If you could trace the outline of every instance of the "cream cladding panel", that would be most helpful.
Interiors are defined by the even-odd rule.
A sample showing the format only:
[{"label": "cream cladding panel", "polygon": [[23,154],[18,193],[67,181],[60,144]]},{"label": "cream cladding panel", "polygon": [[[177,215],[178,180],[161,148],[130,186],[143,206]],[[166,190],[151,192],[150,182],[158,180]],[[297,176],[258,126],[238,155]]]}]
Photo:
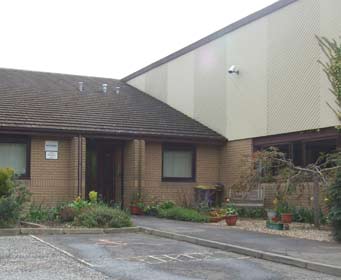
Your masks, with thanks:
[{"label": "cream cladding panel", "polygon": [[267,39],[267,18],[263,18],[244,27],[244,28],[237,30],[226,37],[226,53],[227,69],[232,65],[236,65],[240,71],[240,75],[230,74],[226,74],[227,101],[226,99],[227,115],[227,134],[229,139],[247,138],[251,135],[265,135],[267,126],[266,101],[267,103],[267,81],[266,77],[267,71],[266,57]]}]

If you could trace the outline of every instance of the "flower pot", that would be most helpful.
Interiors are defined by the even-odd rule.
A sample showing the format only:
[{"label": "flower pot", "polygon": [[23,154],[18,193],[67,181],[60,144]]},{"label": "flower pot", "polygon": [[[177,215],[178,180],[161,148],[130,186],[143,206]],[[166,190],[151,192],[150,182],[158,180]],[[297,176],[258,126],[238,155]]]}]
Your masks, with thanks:
[{"label": "flower pot", "polygon": [[283,223],[277,223],[269,221],[266,221],[266,227],[270,229],[279,230],[283,230],[284,226]]},{"label": "flower pot", "polygon": [[225,217],[226,224],[229,226],[233,226],[236,225],[236,224],[238,217],[237,215],[229,215]]},{"label": "flower pot", "polygon": [[292,222],[292,213],[285,213],[281,214],[281,219],[282,223],[287,224],[293,223]]},{"label": "flower pot", "polygon": [[143,211],[140,207],[136,206],[130,206],[130,211],[132,215],[143,215]]}]

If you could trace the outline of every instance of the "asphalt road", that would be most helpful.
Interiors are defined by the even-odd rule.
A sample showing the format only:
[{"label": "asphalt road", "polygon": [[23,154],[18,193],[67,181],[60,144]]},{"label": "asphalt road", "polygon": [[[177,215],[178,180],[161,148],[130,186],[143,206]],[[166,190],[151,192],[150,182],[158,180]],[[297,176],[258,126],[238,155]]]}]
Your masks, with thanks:
[{"label": "asphalt road", "polygon": [[[125,279],[162,280],[177,279],[182,280],[203,279],[218,280],[239,279],[248,280],[269,279],[274,280],[281,279],[339,279],[339,278],[302,269],[252,258],[237,254],[203,247],[186,243],[138,233],[130,233],[128,234],[82,235],[61,235],[39,236],[43,243],[29,236],[7,237],[0,237],[0,279],[47,279],[51,280],[58,279]],[[65,252],[73,255],[75,259],[65,255]],[[79,263],[77,259],[85,262],[86,264]]]}]

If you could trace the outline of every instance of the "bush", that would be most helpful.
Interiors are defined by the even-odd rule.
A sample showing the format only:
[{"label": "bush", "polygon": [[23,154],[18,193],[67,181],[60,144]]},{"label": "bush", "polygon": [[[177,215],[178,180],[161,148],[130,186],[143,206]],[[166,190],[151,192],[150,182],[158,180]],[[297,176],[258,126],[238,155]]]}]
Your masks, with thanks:
[{"label": "bush", "polygon": [[67,206],[65,206],[59,210],[59,215],[61,222],[70,222],[74,221],[75,218],[77,214],[77,210],[74,208]]},{"label": "bush", "polygon": [[250,218],[254,219],[254,218],[258,219],[266,217],[266,212],[264,208],[256,208],[248,207],[245,207],[241,208],[237,208],[237,212],[239,217],[246,218]]},{"label": "bush", "polygon": [[329,190],[329,204],[330,210],[329,215],[329,219],[333,228],[333,233],[335,240],[340,241],[341,241],[341,173],[340,170],[337,174],[336,179],[333,185],[332,184]]},{"label": "bush", "polygon": [[0,197],[7,195],[8,195],[12,188],[13,189],[15,187],[14,176],[14,170],[9,168],[0,168]]},{"label": "bush", "polygon": [[96,205],[86,208],[84,208],[82,212],[75,218],[75,224],[80,226],[91,227],[110,227],[114,228],[127,227],[131,226],[132,224],[130,217],[127,213],[121,210],[102,205]]},{"label": "bush", "polygon": [[41,205],[42,204],[38,205],[32,204],[29,209],[29,211],[25,218],[25,220],[33,222],[38,222],[53,221],[57,219],[58,215],[58,209],[56,208],[52,208]]},{"label": "bush", "polygon": [[[29,199],[29,193],[24,185],[16,185],[14,182],[14,187],[11,187],[7,194],[0,197],[0,227],[7,227],[15,225],[19,222],[20,215],[22,211],[24,203]],[[11,180],[14,180],[12,176]]]},{"label": "bush", "polygon": [[201,222],[207,222],[209,219],[209,217],[198,212],[197,210],[179,207],[171,207],[173,208],[165,209],[159,209],[158,213],[158,217],[184,221]]}]

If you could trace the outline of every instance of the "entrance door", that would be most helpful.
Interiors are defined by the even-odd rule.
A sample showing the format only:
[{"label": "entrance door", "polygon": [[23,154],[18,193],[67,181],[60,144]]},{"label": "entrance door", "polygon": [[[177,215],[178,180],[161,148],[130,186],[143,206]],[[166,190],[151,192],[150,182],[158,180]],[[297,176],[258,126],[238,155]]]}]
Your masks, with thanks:
[{"label": "entrance door", "polygon": [[102,197],[102,199],[108,203],[115,200],[114,195],[114,181],[115,183],[114,176],[115,176],[114,169],[115,168],[114,163],[114,146],[111,144],[98,145],[97,150],[98,165],[97,182],[98,182],[97,187],[98,194]]}]

